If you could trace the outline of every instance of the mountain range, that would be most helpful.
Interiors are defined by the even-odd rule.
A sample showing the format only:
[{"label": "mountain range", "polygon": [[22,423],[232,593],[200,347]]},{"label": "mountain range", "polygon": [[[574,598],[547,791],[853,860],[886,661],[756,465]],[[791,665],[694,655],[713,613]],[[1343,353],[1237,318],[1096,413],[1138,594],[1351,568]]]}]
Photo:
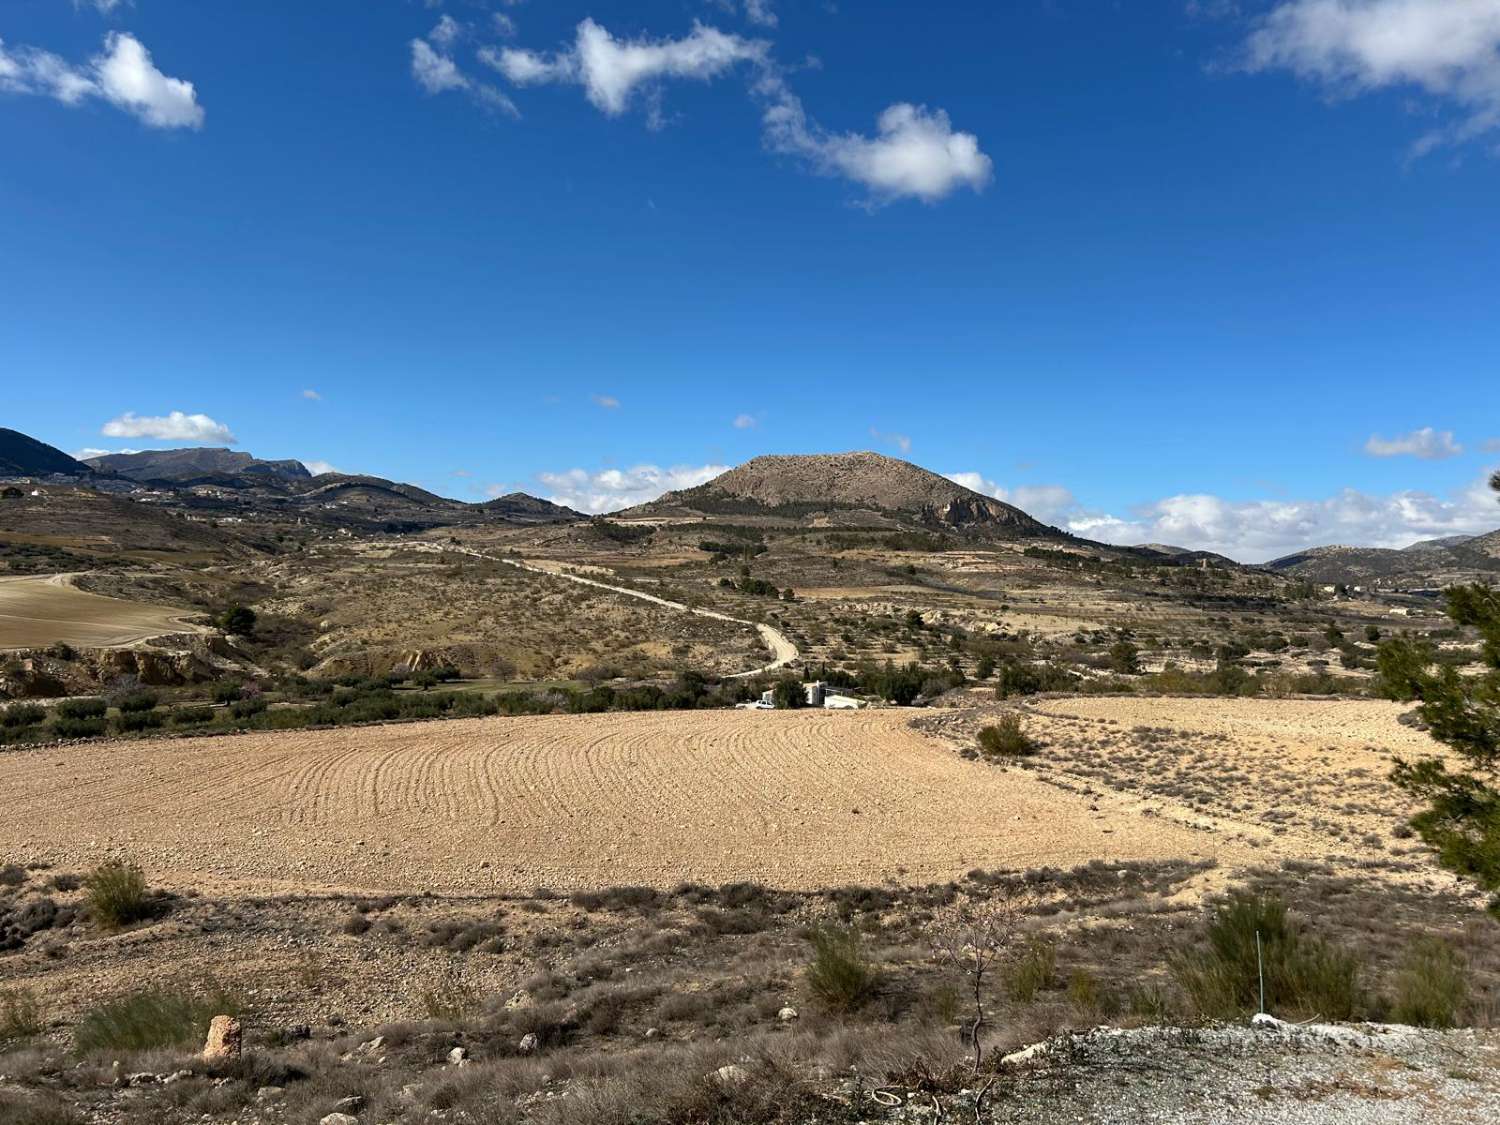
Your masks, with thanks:
[{"label": "mountain range", "polygon": [[[585,521],[583,513],[519,491],[477,504],[452,500],[418,487],[373,476],[327,472],[315,475],[299,460],[266,460],[224,448],[189,448],[100,455],[82,462],[28,435],[0,427],[0,477],[72,477],[84,488],[116,494],[152,489],[173,497],[176,504],[211,515],[254,513],[301,518],[354,529],[415,530],[468,523],[561,524]],[[608,518],[630,523],[669,523],[728,519],[757,526],[923,530],[979,539],[1050,540],[1190,564],[1238,565],[1221,555],[1156,542],[1128,548],[1089,543],[1038,521],[1023,510],[908,462],[867,451],[845,453],[759,456],[698,487],[671,492]],[[1500,533],[1434,538],[1399,550],[1352,546],[1317,546],[1263,564],[1269,571],[1317,582],[1440,585],[1500,574]]]}]

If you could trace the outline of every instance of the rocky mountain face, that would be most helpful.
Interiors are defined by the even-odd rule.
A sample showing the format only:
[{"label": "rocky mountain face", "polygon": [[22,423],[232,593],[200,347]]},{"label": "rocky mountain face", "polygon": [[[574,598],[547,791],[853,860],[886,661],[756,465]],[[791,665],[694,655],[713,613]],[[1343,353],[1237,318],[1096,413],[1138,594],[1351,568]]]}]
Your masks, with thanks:
[{"label": "rocky mountain face", "polygon": [[309,480],[313,474],[298,460],[269,461],[225,448],[187,448],[103,455],[88,460],[87,465],[102,472],[110,472],[141,483],[168,483],[172,484],[215,483],[231,486],[237,483],[254,484],[277,478],[288,480]]},{"label": "rocky mountain face", "polygon": [[697,488],[675,492],[622,514],[629,515],[669,514],[803,516],[834,509],[899,516],[906,522],[953,530],[983,529],[1014,536],[1045,535],[1052,530],[1014,506],[971,490],[914,464],[871,452],[856,452],[839,454],[759,456]]},{"label": "rocky mountain face", "polygon": [[91,473],[90,467],[54,447],[12,429],[0,428],[0,477],[34,477],[58,474],[85,476]]}]

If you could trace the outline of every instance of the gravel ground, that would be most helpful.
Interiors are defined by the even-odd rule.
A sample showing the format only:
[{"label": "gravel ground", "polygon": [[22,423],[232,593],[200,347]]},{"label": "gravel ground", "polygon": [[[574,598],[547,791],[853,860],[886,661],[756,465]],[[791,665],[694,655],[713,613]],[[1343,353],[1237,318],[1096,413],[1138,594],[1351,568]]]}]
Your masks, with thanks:
[{"label": "gravel ground", "polygon": [[[1194,1030],[1166,1028],[1104,1029],[1049,1040],[1032,1058],[1007,1064],[986,1092],[981,1120],[999,1123],[1173,1123],[1177,1125],[1241,1125],[1244,1121],[1274,1125],[1404,1125],[1411,1123],[1491,1123],[1500,1119],[1500,1032],[1467,1030],[1442,1032],[1386,1025],[1308,1027],[1267,1030],[1233,1027]],[[917,1124],[938,1121],[931,1094],[892,1089],[903,1105],[888,1112],[888,1120]],[[979,1087],[940,1099],[942,1121],[973,1121]]]}]

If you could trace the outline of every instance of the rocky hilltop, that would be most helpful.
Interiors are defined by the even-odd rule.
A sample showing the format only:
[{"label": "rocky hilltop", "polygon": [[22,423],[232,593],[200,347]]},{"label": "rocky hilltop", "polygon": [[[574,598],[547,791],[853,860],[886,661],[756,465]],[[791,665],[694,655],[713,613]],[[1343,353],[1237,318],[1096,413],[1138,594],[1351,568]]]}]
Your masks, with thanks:
[{"label": "rocky hilltop", "polygon": [[88,460],[87,464],[99,471],[112,473],[141,483],[221,483],[226,478],[248,478],[252,481],[275,477],[291,480],[307,480],[313,475],[299,460],[262,460],[248,453],[221,448],[202,447],[101,455]]},{"label": "rocky hilltop", "polygon": [[1052,530],[1020,509],[967,488],[909,462],[866,451],[835,454],[759,456],[697,488],[670,493],[659,500],[630,511],[627,515],[669,514],[676,512],[708,515],[725,514],[810,514],[819,510],[839,509],[898,515],[906,520],[943,528],[984,528],[1019,536],[1048,534]]}]

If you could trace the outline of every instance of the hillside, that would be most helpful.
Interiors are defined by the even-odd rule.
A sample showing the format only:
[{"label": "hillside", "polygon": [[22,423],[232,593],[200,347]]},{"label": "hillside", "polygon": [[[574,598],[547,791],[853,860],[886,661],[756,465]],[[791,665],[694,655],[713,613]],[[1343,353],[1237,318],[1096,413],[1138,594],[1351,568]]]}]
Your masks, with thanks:
[{"label": "hillside", "polygon": [[1319,583],[1374,583],[1399,586],[1444,585],[1491,576],[1500,569],[1500,531],[1477,537],[1455,537],[1449,540],[1429,540],[1401,549],[1333,545],[1317,547],[1272,560],[1264,565],[1269,570]]},{"label": "hillside", "polygon": [[143,483],[172,483],[176,484],[205,483],[227,484],[264,482],[269,478],[309,480],[313,474],[298,460],[265,461],[246,453],[222,448],[186,448],[102,455],[88,460],[88,466]]},{"label": "hillside", "polygon": [[554,523],[569,522],[586,519],[582,514],[570,508],[520,492],[513,492],[478,505],[482,511],[513,523]]},{"label": "hillside", "polygon": [[853,452],[838,454],[760,456],[696,488],[669,493],[658,500],[621,513],[623,517],[663,515],[743,515],[799,519],[822,513],[864,514],[948,529],[983,529],[1012,536],[1046,535],[1052,530],[1016,507],[969,489],[917,465],[871,452]]},{"label": "hillside", "polygon": [[88,465],[78,461],[54,447],[12,429],[0,428],[0,476],[44,476],[52,474],[87,475],[91,471]]}]

